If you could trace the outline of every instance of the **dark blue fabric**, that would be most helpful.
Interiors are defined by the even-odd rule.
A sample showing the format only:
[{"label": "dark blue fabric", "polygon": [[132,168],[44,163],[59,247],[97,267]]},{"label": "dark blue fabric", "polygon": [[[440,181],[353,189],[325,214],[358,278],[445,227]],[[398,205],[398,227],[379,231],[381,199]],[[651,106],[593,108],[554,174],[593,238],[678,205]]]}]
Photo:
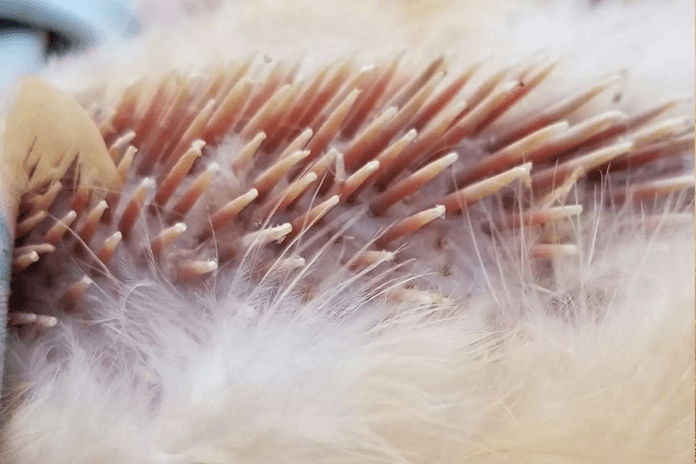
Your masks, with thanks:
[{"label": "dark blue fabric", "polygon": [[7,220],[0,212],[0,319],[3,323],[0,323],[0,385],[2,385],[2,381],[5,357],[5,351],[7,336],[7,306],[10,288],[10,279],[11,261],[13,245],[13,236]]}]

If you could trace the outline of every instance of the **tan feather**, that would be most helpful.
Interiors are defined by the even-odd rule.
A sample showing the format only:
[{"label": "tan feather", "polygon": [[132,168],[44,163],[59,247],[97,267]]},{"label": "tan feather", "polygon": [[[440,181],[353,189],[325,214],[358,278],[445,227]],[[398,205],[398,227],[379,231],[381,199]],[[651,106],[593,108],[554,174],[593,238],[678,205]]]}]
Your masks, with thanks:
[{"label": "tan feather", "polygon": [[5,142],[2,161],[8,204],[11,213],[17,211],[20,200],[38,193],[63,176],[74,166],[75,192],[90,192],[96,189],[122,189],[121,181],[116,167],[96,126],[87,113],[71,96],[36,77],[27,77],[21,83],[17,97],[7,119]]}]

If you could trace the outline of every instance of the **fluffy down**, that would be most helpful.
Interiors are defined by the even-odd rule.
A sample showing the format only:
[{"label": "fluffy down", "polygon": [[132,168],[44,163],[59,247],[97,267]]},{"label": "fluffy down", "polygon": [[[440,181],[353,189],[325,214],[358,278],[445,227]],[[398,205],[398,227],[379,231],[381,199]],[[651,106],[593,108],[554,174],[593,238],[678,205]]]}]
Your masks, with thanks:
[{"label": "fluffy down", "polygon": [[[10,463],[315,463],[337,462],[452,463],[684,463],[692,461],[694,446],[694,236],[691,198],[673,195],[647,222],[638,208],[604,208],[609,189],[579,192],[586,211],[564,230],[580,253],[547,260],[530,260],[526,228],[498,239],[482,232],[467,215],[447,220],[463,239],[444,251],[458,284],[450,299],[397,302],[387,297],[391,281],[375,287],[375,274],[354,272],[330,256],[307,264],[321,278],[310,300],[297,281],[280,274],[258,282],[252,260],[222,271],[196,291],[126,260],[119,262],[119,297],[104,284],[86,296],[91,318],[67,318],[35,337],[13,336],[8,351],[0,460]],[[125,53],[103,50],[79,59],[55,63],[46,77],[75,93],[86,107],[96,93],[107,102],[121,92],[132,74],[148,74],[173,55],[173,67],[194,68],[234,42],[240,55],[257,46],[270,53],[305,47],[309,67],[354,46],[368,49],[366,57],[407,46],[427,57],[435,48],[450,53],[466,39],[455,31],[449,44],[415,33],[410,14],[417,5],[377,3],[389,30],[366,7],[348,11],[344,21],[318,7],[284,29],[270,27],[294,12],[241,3],[226,5],[215,20],[203,15],[162,39],[154,27]],[[629,66],[623,109],[651,107],[642,98],[693,90],[693,63],[684,63],[683,50],[693,47],[693,3],[669,2],[664,8],[676,23],[656,45],[644,30],[616,26],[625,17],[642,17],[647,31],[656,31],[662,20],[647,21],[657,7],[648,1],[625,7],[611,4],[588,10],[573,1],[493,18],[515,18],[509,30],[511,37],[529,37],[530,47],[491,40],[488,46],[484,30],[466,51],[479,56],[490,46],[514,58],[547,43],[559,52],[575,51],[575,70],[595,76]],[[454,2],[431,11],[432,29],[450,30],[452,16],[467,10]],[[542,94],[553,101],[555,89],[585,81],[566,70]],[[431,268],[413,265],[410,275],[437,284],[443,279],[424,276]],[[168,43],[173,51],[148,61],[154,44]],[[616,32],[593,42],[582,39],[588,30]],[[300,28],[302,19],[308,24],[289,46],[277,42]],[[349,22],[362,16],[373,18],[359,34]],[[245,20],[256,15],[268,18],[256,32]],[[530,23],[535,32],[548,31],[541,43],[528,32]],[[564,24],[570,39],[559,40],[557,24]],[[605,54],[591,48],[599,42],[612,45]],[[426,263],[439,263],[442,257],[420,256]],[[110,77],[96,75],[105,62]],[[618,56],[630,56],[632,61],[616,65]],[[669,34],[691,30],[677,41]],[[358,231],[364,218],[356,217]]]}]

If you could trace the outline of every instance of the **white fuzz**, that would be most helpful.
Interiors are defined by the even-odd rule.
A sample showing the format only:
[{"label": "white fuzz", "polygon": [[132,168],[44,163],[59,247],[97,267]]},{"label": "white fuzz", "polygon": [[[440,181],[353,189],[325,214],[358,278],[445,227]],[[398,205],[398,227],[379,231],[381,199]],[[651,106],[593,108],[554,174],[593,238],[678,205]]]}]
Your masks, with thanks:
[{"label": "white fuzz", "polygon": [[186,300],[173,286],[132,276],[131,290],[119,302],[104,295],[95,326],[60,324],[32,343],[14,340],[8,367],[13,382],[26,383],[28,389],[4,430],[5,462],[88,463],[361,462],[617,462],[687,462],[693,450],[693,395],[694,291],[690,274],[694,264],[693,243],[688,227],[647,237],[625,222],[596,217],[604,231],[595,241],[592,221],[588,221],[582,254],[556,261],[555,279],[546,290],[532,284],[528,275],[515,275],[505,263],[499,264],[503,279],[490,275],[495,293],[475,292],[457,313],[440,306],[427,311],[364,300],[349,291],[339,296],[328,290],[311,303],[303,303],[297,294],[279,294],[276,286],[250,288],[244,280],[216,283],[224,292],[211,291]]}]

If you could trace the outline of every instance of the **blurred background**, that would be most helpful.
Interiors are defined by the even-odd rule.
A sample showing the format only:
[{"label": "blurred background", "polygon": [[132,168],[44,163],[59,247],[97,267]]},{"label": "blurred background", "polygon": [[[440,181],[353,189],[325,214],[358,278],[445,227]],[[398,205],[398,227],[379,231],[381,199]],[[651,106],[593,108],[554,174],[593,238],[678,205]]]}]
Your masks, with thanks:
[{"label": "blurred background", "polygon": [[0,89],[5,87],[18,76],[37,72],[53,56],[86,49],[97,44],[116,43],[136,34],[140,28],[139,13],[136,0],[1,0],[0,5]]}]

